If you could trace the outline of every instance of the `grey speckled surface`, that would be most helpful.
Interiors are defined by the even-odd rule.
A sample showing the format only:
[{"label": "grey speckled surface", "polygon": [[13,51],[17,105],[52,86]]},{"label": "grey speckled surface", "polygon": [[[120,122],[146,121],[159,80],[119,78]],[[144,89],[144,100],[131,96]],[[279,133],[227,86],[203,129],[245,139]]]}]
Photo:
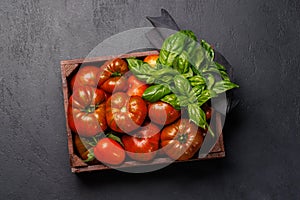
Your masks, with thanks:
[{"label": "grey speckled surface", "polygon": [[[208,0],[196,1],[170,0],[162,1],[123,0],[101,1],[60,0],[56,1],[38,0],[2,0],[0,4],[0,126],[0,199],[160,199],[164,198],[177,199],[300,199],[300,158],[300,86],[300,2],[296,0],[246,0]],[[235,69],[236,80],[241,87],[238,93],[241,103],[227,119],[227,123],[224,130],[227,154],[226,159],[174,165],[162,170],[147,174],[125,174],[117,172],[105,172],[77,175],[71,173],[69,167],[59,60],[83,57],[98,43],[111,35],[128,29],[150,25],[145,16],[158,16],[161,8],[165,8],[173,15],[180,27],[194,30],[198,36],[207,40],[226,57]]]}]

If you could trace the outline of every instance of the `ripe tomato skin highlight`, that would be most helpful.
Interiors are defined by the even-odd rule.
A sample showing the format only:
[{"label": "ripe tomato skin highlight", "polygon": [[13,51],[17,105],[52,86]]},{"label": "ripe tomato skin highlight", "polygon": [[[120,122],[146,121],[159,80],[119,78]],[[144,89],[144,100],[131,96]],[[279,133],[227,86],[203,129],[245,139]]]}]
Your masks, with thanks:
[{"label": "ripe tomato skin highlight", "polygon": [[102,84],[101,88],[108,93],[110,93],[110,94],[114,92],[125,91],[127,88],[127,81],[125,77],[123,75],[122,77],[118,76],[116,77],[114,77],[110,78]]},{"label": "ripe tomato skin highlight", "polygon": [[146,162],[152,160],[156,155],[159,148],[160,132],[160,131],[159,127],[153,124],[146,124],[148,125],[142,127],[138,130],[132,136],[130,135],[125,135],[121,138],[128,156],[134,160]]},{"label": "ripe tomato skin highlight", "polygon": [[127,64],[123,59],[119,58],[114,58],[116,59],[106,61],[100,68],[98,83],[98,87],[100,88],[103,84],[106,81],[110,78],[115,77],[119,77],[123,75],[127,72],[129,71],[128,65]]},{"label": "ripe tomato skin highlight", "polygon": [[181,111],[174,108],[169,104],[161,101],[157,101],[159,102],[151,103],[148,106],[148,114],[150,119],[154,122],[161,125],[166,125],[170,124],[175,121],[180,117],[181,113]]},{"label": "ripe tomato skin highlight", "polygon": [[92,137],[100,133],[102,133],[106,130],[107,126],[105,114],[105,102],[107,98],[105,93],[103,90],[90,87],[90,86],[79,86],[74,89],[72,96],[69,98],[68,111],[68,123],[71,130],[79,134],[79,136]]},{"label": "ripe tomato skin highlight", "polygon": [[193,157],[195,153],[199,150],[203,142],[203,134],[200,128],[193,123],[188,121],[190,119],[179,119],[179,120],[163,129],[161,135],[161,145],[164,152],[171,158],[175,160],[187,160]]},{"label": "ripe tomato skin highlight", "polygon": [[100,140],[99,140],[97,144],[94,148],[94,152],[95,158],[101,162],[112,165],[119,165],[123,163],[126,155],[124,150],[120,144],[114,140],[110,138],[104,138]]},{"label": "ripe tomato skin highlight", "polygon": [[145,101],[141,97],[137,96],[130,97],[126,93],[118,92],[113,94],[107,101],[106,104],[106,117],[107,123],[111,129],[117,132],[122,133],[128,133],[139,128],[143,123],[147,115],[147,107]]},{"label": "ripe tomato skin highlight", "polygon": [[148,63],[151,67],[155,67],[157,59],[159,58],[159,55],[147,55],[149,56],[145,57],[144,62]]},{"label": "ripe tomato skin highlight", "polygon": [[98,81],[98,77],[100,70],[101,69],[95,66],[83,66],[85,67],[81,67],[77,73],[73,77],[70,82],[70,86],[73,91],[74,86],[78,87],[81,86],[86,86],[97,87]]},{"label": "ripe tomato skin highlight", "polygon": [[131,75],[128,79],[128,87],[127,94],[130,96],[138,96],[142,97],[142,96],[144,92],[144,91],[150,86],[145,83],[139,80],[133,75]]}]

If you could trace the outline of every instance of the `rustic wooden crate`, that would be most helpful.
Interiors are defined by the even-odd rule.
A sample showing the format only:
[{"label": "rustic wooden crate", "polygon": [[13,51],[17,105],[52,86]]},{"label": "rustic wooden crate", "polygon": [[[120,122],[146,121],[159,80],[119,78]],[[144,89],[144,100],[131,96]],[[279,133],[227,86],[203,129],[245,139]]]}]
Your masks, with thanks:
[{"label": "rustic wooden crate", "polygon": [[[125,54],[116,56],[109,56],[97,57],[82,59],[67,60],[61,61],[61,65],[62,87],[63,91],[65,112],[66,122],[66,126],[68,142],[68,146],[71,169],[73,173],[85,172],[90,171],[112,169],[101,163],[94,165],[90,165],[82,161],[82,159],[76,154],[75,147],[73,142],[74,138],[73,134],[68,124],[68,117],[67,113],[69,94],[69,85],[70,78],[79,68],[82,64],[99,62],[103,62],[117,57],[122,58],[137,57],[144,57],[148,55],[155,55],[159,53],[156,51],[144,51],[146,52],[141,52]],[[212,116],[215,117],[216,123],[215,131],[217,131],[217,135],[220,135],[215,145],[211,150],[205,157],[198,159],[193,159],[186,161],[175,161],[178,162],[187,162],[199,160],[219,158],[225,157],[225,154],[223,138],[221,123],[221,115],[215,112]],[[144,163],[133,161],[127,161],[117,168],[139,167],[143,166],[158,165],[169,163],[172,161],[168,158],[157,158],[150,162]]]}]

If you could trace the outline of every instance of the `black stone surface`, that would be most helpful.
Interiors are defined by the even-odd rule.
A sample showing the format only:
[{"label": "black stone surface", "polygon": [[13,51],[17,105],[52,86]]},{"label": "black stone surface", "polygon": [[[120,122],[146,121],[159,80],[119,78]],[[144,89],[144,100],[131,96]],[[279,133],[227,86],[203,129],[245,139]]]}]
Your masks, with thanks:
[{"label": "black stone surface", "polygon": [[[1,0],[0,5],[0,158],[0,199],[153,199],[300,199],[300,158],[300,86],[300,2],[296,0],[251,0],[246,1],[234,0],[172,1],[121,0],[103,1],[60,0],[56,1],[40,0]],[[85,57],[94,46],[109,36],[129,29],[151,25],[144,16],[160,16],[160,8],[167,9],[182,29],[190,29],[209,42],[228,59],[235,71],[236,82],[241,86],[237,93],[240,103],[236,109],[229,115],[224,129],[227,158],[220,160],[204,161],[193,163],[172,165],[162,170],[146,174],[127,174],[114,171],[75,175],[70,172],[68,157],[59,60]]]}]

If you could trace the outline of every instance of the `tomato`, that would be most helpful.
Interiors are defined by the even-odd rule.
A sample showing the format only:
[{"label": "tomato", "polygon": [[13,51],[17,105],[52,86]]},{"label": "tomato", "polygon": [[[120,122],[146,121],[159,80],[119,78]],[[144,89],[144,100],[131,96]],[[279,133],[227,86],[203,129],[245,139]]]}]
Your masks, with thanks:
[{"label": "tomato", "polygon": [[157,101],[159,102],[152,103],[148,105],[148,114],[150,119],[154,122],[161,125],[166,125],[171,123],[175,121],[180,117],[181,113],[181,111],[174,108],[169,104],[161,101]]},{"label": "tomato", "polygon": [[147,56],[144,60],[144,62],[146,62],[152,67],[154,67],[156,64],[156,62],[159,57],[159,55],[151,55]]},{"label": "tomato", "polygon": [[75,146],[81,158],[84,160],[88,159],[88,155],[89,151],[88,151],[86,146],[83,143],[80,138],[78,134],[75,134],[74,141]]},{"label": "tomato", "polygon": [[[103,85],[107,85],[102,88],[107,92],[113,93],[111,92],[114,91],[114,85],[118,85],[119,88],[118,91],[122,91],[126,90],[127,84],[124,79],[120,82],[116,83],[113,83],[122,79],[116,79],[116,77],[120,77],[124,75],[125,73],[129,71],[129,69],[127,63],[123,60],[119,58],[114,58],[116,59],[106,61],[100,68],[100,70],[98,78],[98,86],[100,89]],[[111,83],[106,83],[107,81]]]},{"label": "tomato", "polygon": [[69,100],[68,111],[68,123],[71,130],[77,133],[81,136],[91,137],[96,135],[105,131],[107,127],[105,116],[105,107],[106,95],[104,91],[100,89],[93,88],[88,86],[77,86],[74,90],[72,95]]},{"label": "tomato", "polygon": [[104,90],[109,93],[111,93],[121,91],[125,91],[127,88],[127,82],[126,78],[122,76],[123,77],[113,77],[104,82],[102,86],[100,87]]},{"label": "tomato", "polygon": [[86,86],[97,87],[98,81],[98,75],[100,71],[100,70],[98,67],[94,66],[84,66],[86,67],[81,67],[79,70],[76,74],[71,80],[70,84],[72,91],[74,87],[74,85],[79,86]]},{"label": "tomato", "polygon": [[144,92],[149,86],[145,83],[139,80],[133,75],[128,78],[128,89],[127,94],[130,96],[138,96],[142,97],[142,96]]},{"label": "tomato", "polygon": [[159,147],[160,134],[160,130],[156,125],[152,124],[148,124],[135,132],[134,135],[130,136],[131,135],[125,135],[122,137],[122,141],[124,145],[125,150],[127,151],[127,155],[134,160],[141,161],[148,161],[152,160],[155,156]]},{"label": "tomato", "polygon": [[138,96],[129,97],[126,93],[117,92],[108,99],[106,103],[106,117],[109,127],[113,130],[117,132],[124,133],[128,133],[140,127],[144,121],[146,117],[147,113],[147,108],[146,104],[142,98]]},{"label": "tomato", "polygon": [[112,165],[120,165],[125,159],[125,157],[126,155],[124,150],[119,143],[114,140],[110,138],[104,138],[100,140],[99,140],[97,144],[94,148],[94,152],[95,158],[101,162]]},{"label": "tomato", "polygon": [[187,160],[193,157],[193,156],[200,148],[203,142],[203,135],[200,128],[193,123],[186,119],[179,119],[179,120],[163,129],[161,135],[161,145],[164,152],[171,158],[175,160]]}]

